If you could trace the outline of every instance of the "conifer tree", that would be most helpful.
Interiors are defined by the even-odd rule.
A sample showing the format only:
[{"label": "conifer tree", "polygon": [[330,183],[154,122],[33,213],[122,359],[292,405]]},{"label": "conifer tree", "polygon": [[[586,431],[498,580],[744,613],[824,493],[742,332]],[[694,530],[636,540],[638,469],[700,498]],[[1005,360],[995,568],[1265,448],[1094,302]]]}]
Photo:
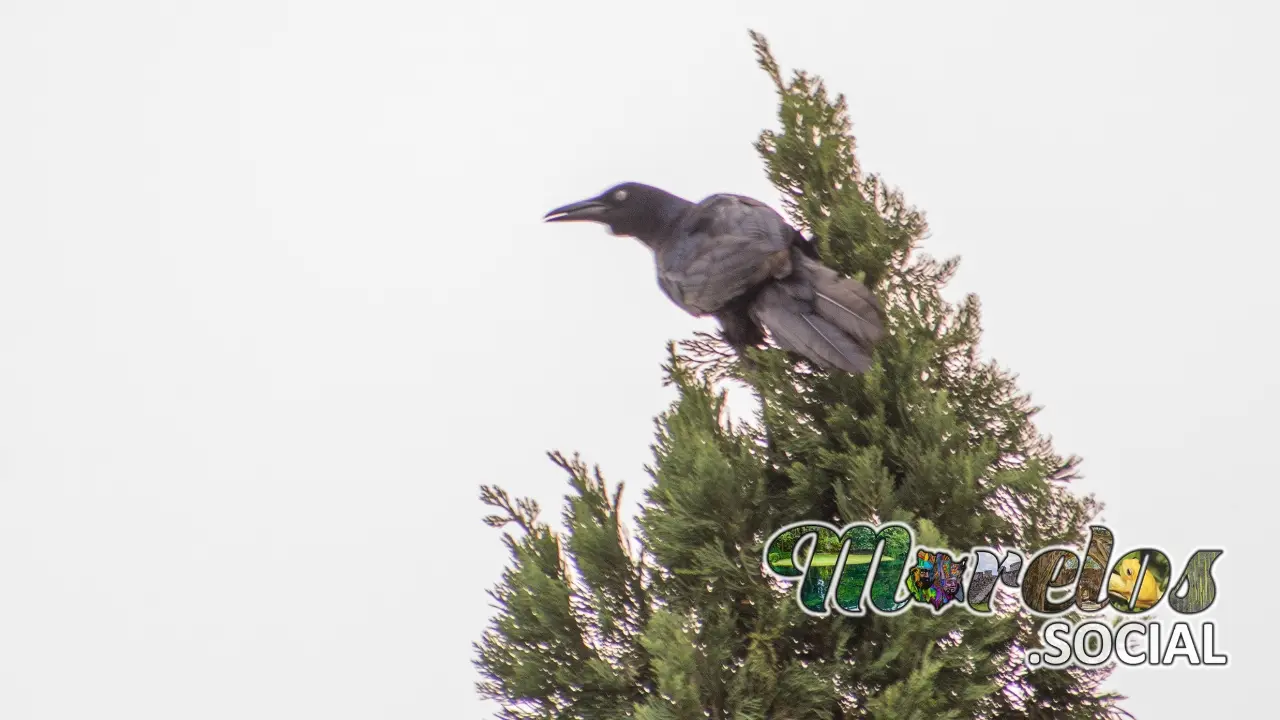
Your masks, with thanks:
[{"label": "conifer tree", "polygon": [[[793,521],[906,523],[916,530],[915,544],[964,551],[981,545],[1037,549],[1057,543],[1078,544],[1098,505],[1067,490],[1079,460],[1059,455],[1032,422],[1037,410],[1009,372],[979,356],[980,312],[975,296],[953,305],[940,296],[958,261],[937,261],[915,251],[927,228],[924,217],[882,179],[859,168],[844,96],[831,97],[820,79],[800,71],[784,78],[764,39],[753,32],[759,64],[777,86],[779,128],[762,133],[756,147],[793,223],[815,239],[825,263],[875,290],[885,306],[890,334],[877,349],[873,369],[863,376],[817,371],[777,349],[752,350],[749,363],[736,358],[718,336],[702,335],[671,347],[666,372],[679,397],[657,420],[655,456],[633,539],[627,531],[622,483],[613,487],[578,458],[551,453],[570,483],[560,532],[539,518],[536,504],[484,486],[481,499],[498,511],[485,521],[511,530],[504,536],[512,561],[493,591],[497,615],[476,648],[481,694],[501,704],[501,718],[824,720],[847,718],[1105,718],[1125,716],[1116,696],[1099,691],[1109,670],[1025,670],[1020,654],[1034,639],[1038,621],[1007,602],[988,618],[954,608],[937,616],[919,607],[896,616],[812,617],[799,610],[793,589],[768,580],[760,559],[769,535]],[[725,382],[745,382],[755,389],[761,406],[753,422],[732,422],[726,412]]]}]

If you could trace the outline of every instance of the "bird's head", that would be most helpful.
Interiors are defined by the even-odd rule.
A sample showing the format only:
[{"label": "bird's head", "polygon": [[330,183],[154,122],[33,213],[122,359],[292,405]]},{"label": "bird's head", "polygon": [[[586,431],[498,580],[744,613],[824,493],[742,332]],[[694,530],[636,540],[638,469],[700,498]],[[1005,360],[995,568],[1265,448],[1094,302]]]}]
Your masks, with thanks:
[{"label": "bird's head", "polygon": [[587,221],[603,224],[615,235],[636,237],[647,243],[658,236],[671,220],[692,203],[652,186],[631,182],[625,182],[614,186],[597,196],[556,208],[545,215],[544,220],[548,222],[564,222]]},{"label": "bird's head", "polygon": [[[1114,598],[1124,603],[1129,603],[1133,597],[1136,586],[1137,596],[1134,607],[1139,610],[1149,609],[1162,597],[1154,571],[1149,568],[1145,574],[1141,570],[1142,562],[1138,556],[1123,558],[1116,566],[1108,581],[1108,593]],[[1140,586],[1137,581],[1141,575],[1142,580]]]}]

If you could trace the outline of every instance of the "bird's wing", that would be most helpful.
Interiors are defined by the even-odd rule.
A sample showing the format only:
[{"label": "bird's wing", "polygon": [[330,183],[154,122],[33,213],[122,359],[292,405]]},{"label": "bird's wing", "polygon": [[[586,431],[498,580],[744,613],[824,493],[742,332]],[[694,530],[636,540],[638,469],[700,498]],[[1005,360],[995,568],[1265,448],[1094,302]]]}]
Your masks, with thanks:
[{"label": "bird's wing", "polygon": [[768,279],[788,276],[792,270],[789,250],[794,231],[780,215],[761,202],[735,195],[713,195],[689,210],[680,220],[670,238],[656,253],[659,284],[675,303],[695,316],[714,313]]}]

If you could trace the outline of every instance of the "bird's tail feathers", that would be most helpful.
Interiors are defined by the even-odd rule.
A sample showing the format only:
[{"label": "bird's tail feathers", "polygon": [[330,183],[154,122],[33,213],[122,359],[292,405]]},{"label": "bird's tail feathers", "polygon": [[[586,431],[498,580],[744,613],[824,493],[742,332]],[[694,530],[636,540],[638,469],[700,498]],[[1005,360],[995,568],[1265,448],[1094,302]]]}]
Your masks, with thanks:
[{"label": "bird's tail feathers", "polygon": [[749,310],[754,319],[767,330],[779,346],[802,355],[825,368],[836,368],[852,373],[863,373],[871,366],[871,349],[884,335],[884,318],[878,302],[869,289],[855,280],[843,276],[797,251],[793,256],[794,270],[790,276],[763,287]]},{"label": "bird's tail feathers", "polygon": [[853,279],[840,276],[837,272],[808,257],[800,257],[793,277],[806,281],[813,292],[815,309],[819,315],[853,337],[861,344],[868,348],[876,344],[884,335],[884,316],[877,298],[865,285]]}]

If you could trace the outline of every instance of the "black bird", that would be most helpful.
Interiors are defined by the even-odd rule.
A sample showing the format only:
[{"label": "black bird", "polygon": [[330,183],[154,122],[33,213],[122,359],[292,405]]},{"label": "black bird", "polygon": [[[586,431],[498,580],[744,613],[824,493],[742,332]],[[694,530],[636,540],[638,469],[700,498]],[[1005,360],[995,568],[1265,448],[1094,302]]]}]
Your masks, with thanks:
[{"label": "black bird", "polygon": [[766,330],[778,346],[797,353],[823,368],[862,374],[871,366],[871,348],[884,334],[883,314],[875,297],[864,285],[821,264],[813,244],[770,207],[749,197],[716,193],[697,204],[652,186],[629,182],[615,186],[596,197],[557,208],[543,218],[548,222],[589,221],[605,224],[614,235],[636,237],[654,252],[659,285],[674,303],[692,315],[717,317],[727,342],[741,354],[746,347],[763,344]]}]

